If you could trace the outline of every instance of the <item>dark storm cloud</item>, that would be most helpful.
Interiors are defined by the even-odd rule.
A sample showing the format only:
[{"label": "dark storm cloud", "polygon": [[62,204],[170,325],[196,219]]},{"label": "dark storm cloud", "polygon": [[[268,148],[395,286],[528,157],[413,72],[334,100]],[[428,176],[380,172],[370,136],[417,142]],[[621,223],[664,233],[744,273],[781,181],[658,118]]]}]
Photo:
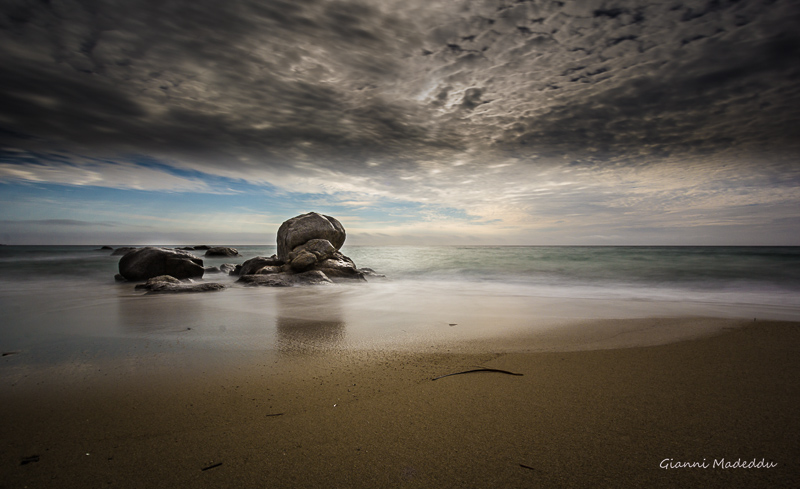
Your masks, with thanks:
[{"label": "dark storm cloud", "polygon": [[251,172],[263,165],[290,170],[295,166],[358,173],[377,160],[411,172],[419,161],[453,161],[468,153],[473,160],[546,157],[594,162],[678,159],[712,154],[797,153],[798,143],[793,134],[800,120],[798,3],[787,0],[770,2],[713,0],[692,2],[594,1],[578,2],[532,1],[289,1],[99,2],[68,0],[61,2],[16,1],[0,9],[0,35],[4,47],[0,55],[0,143],[32,153],[64,149],[83,154],[125,155],[146,153],[205,171]]},{"label": "dark storm cloud", "polygon": [[[475,20],[448,35],[468,40],[458,47],[474,46],[487,61],[477,62],[468,82],[480,86],[486,97],[495,100],[473,119],[486,121],[485,137],[492,139],[496,147],[522,157],[532,154],[591,158],[653,156],[661,157],[701,155],[734,145],[745,151],[798,151],[796,128],[800,120],[800,96],[798,92],[800,43],[798,6],[788,2],[712,2],[646,4],[597,2],[566,3],[536,2],[505,6],[480,31]],[[487,9],[472,13],[472,19],[484,19],[492,13]],[[452,69],[453,77],[465,78],[462,69]]]},{"label": "dark storm cloud", "polygon": [[432,139],[417,106],[375,91],[376,86],[391,85],[404,74],[398,61],[418,41],[404,38],[397,29],[409,29],[406,23],[369,5],[350,2],[120,2],[115,5],[89,2],[60,3],[22,2],[6,9],[2,31],[11,48],[3,52],[0,79],[0,102],[3,106],[1,125],[17,133],[32,134],[59,144],[77,144],[128,152],[154,151],[227,156],[250,155],[291,159],[300,146],[302,154],[335,156],[336,151],[408,150],[442,144]]}]

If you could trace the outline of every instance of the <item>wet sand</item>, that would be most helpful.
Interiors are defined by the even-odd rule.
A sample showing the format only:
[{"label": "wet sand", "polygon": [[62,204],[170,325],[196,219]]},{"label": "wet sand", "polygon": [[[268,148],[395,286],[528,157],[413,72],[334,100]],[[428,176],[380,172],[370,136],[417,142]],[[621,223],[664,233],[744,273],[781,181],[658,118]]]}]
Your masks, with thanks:
[{"label": "wet sand", "polygon": [[[444,341],[402,349],[386,347],[339,349],[297,348],[271,353],[203,351],[142,354],[134,363],[115,360],[15,370],[15,362],[24,362],[24,353],[1,358],[6,375],[0,389],[0,487],[719,487],[790,487],[800,476],[800,419],[800,322],[719,320],[703,336],[661,345],[627,347],[658,331],[696,327],[699,319],[639,319],[605,324],[614,334],[597,335],[599,323],[587,321],[555,332],[462,342]],[[482,372],[430,379],[478,365],[525,374],[521,376]],[[777,464],[770,468],[721,468],[713,464],[722,460]],[[695,468],[660,468],[694,462]]]}]

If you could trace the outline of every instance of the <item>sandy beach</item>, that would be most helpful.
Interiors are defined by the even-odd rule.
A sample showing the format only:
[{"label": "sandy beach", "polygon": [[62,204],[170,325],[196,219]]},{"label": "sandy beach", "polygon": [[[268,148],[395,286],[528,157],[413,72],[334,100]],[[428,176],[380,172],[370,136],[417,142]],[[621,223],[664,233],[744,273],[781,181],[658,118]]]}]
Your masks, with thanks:
[{"label": "sandy beach", "polygon": [[[607,336],[585,351],[541,351],[542,336],[511,335],[489,341],[443,342],[411,349],[297,349],[277,355],[194,351],[172,354],[168,362],[154,353],[123,365],[117,360],[14,370],[23,354],[2,357],[6,377],[0,388],[2,425],[0,433],[0,487],[643,487],[789,487],[800,475],[797,406],[800,402],[800,323],[719,319],[712,334],[667,344],[629,348]],[[690,327],[697,319],[639,319],[626,320],[625,332],[644,331],[654,327]],[[477,366],[522,373],[480,372],[430,379]],[[586,322],[569,329],[572,338],[590,330]]]}]

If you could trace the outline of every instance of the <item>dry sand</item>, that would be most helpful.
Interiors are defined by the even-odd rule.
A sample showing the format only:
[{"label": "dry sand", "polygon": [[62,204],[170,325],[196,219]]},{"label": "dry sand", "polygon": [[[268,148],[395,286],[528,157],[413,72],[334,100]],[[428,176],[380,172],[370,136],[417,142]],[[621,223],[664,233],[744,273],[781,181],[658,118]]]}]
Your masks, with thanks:
[{"label": "dry sand", "polygon": [[[726,320],[722,331],[709,336],[662,345],[625,348],[608,337],[582,343],[589,351],[541,351],[543,338],[518,336],[501,341],[443,344],[410,349],[297,350],[275,356],[251,354],[226,363],[205,360],[195,351],[185,367],[132,369],[112,364],[66,375],[49,369],[31,370],[0,386],[0,488],[35,487],[420,487],[794,487],[800,479],[800,419],[800,323]],[[492,372],[469,373],[431,381],[435,377],[477,365],[523,373],[521,377]],[[725,462],[752,461],[777,464],[770,468],[719,468],[712,465],[723,458]],[[627,320],[625,330],[637,335],[653,329],[654,319]],[[663,463],[697,462],[709,467],[660,469]],[[2,358],[2,368],[11,369],[20,354]],[[690,327],[694,319],[670,322],[673,327]]]}]

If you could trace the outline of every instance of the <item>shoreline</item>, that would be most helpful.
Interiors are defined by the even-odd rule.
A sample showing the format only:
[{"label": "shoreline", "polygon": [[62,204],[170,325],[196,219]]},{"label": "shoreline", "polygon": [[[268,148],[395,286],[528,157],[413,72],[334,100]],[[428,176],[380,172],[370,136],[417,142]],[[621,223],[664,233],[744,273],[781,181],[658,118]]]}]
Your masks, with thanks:
[{"label": "shoreline", "polygon": [[[796,441],[800,426],[795,413],[800,397],[800,322],[714,320],[714,329],[699,337],[655,346],[624,347],[627,334],[642,334],[660,321],[672,321],[677,328],[697,319],[634,319],[603,349],[576,351],[534,351],[543,337],[514,335],[507,338],[516,348],[503,350],[497,342],[477,340],[439,344],[411,351],[373,348],[336,350],[296,349],[275,355],[224,351],[204,359],[201,350],[180,354],[171,362],[159,364],[158,355],[143,355],[138,365],[118,365],[107,372],[97,365],[75,367],[71,373],[48,371],[38,379],[32,371],[23,383],[0,385],[0,412],[6,421],[0,429],[0,470],[8,487],[31,485],[134,487],[164,485],[175,487],[313,487],[570,487],[588,485],[599,487],[775,487],[788,485],[799,471]],[[660,468],[663,459],[689,463],[724,459],[728,462],[762,460],[778,466],[758,469]],[[472,368],[477,365],[525,374],[519,377],[485,371],[430,381],[434,377]],[[180,368],[176,363],[192,358],[197,362]],[[595,320],[569,333],[578,336]],[[17,359],[3,357],[4,370]]]}]

